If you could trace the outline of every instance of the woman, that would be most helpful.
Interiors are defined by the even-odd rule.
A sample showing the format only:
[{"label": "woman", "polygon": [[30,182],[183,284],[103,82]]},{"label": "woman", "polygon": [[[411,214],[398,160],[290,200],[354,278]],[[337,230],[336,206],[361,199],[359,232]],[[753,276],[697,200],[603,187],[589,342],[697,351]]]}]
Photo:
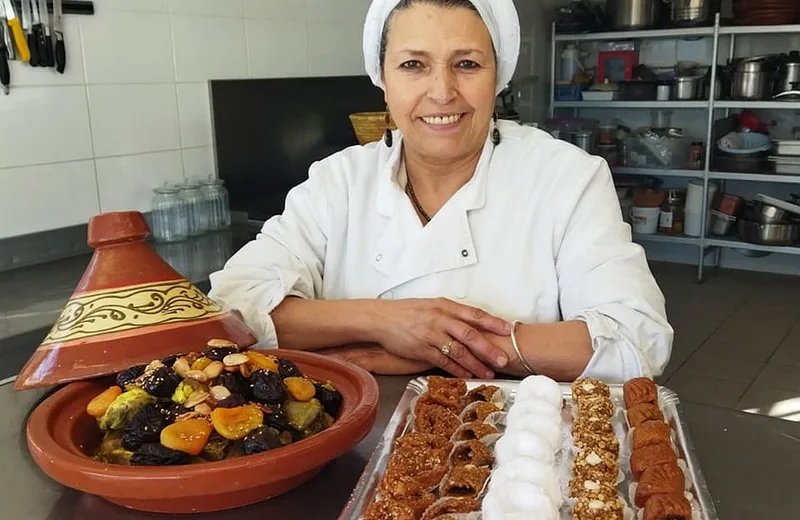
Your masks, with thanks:
[{"label": "woman", "polygon": [[538,130],[492,119],[496,95],[512,77],[519,53],[519,24],[513,0],[374,0],[364,27],[365,64],[373,82],[384,90],[387,107],[399,129],[380,142],[346,149],[311,166],[308,180],[289,192],[284,213],[266,222],[259,236],[231,258],[223,270],[213,275],[211,297],[240,312],[268,346],[321,351],[345,358],[378,373],[413,373],[437,366],[457,376],[491,378],[499,371],[516,376],[534,372],[569,382],[583,374],[617,382],[638,375],[660,375],[670,356],[673,332],[665,317],[664,299],[649,270],[642,249],[631,242],[630,228],[622,221],[620,207],[606,163]]}]

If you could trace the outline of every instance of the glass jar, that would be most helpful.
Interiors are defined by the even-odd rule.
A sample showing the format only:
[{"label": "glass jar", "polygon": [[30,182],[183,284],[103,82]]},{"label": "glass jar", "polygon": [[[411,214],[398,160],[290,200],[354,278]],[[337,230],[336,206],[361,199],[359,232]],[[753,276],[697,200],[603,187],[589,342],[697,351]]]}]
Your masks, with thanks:
[{"label": "glass jar", "polygon": [[162,187],[154,189],[154,195],[152,201],[152,232],[154,240],[161,243],[176,242],[184,240],[189,236],[188,208],[185,202],[181,197],[179,188],[170,186],[165,183]]},{"label": "glass jar", "polygon": [[202,192],[206,205],[209,217],[209,230],[220,230],[229,229],[231,222],[228,192],[224,185],[224,180],[210,177],[203,183]]},{"label": "glass jar", "polygon": [[200,236],[207,232],[209,228],[208,223],[208,212],[206,211],[204,198],[200,188],[200,184],[195,181],[187,181],[181,185],[180,195],[187,206],[188,214],[188,232],[189,236]]},{"label": "glass jar", "polygon": [[684,232],[685,210],[685,201],[686,193],[684,190],[670,189],[665,202],[661,207],[659,222],[659,232],[672,235],[679,235]]}]

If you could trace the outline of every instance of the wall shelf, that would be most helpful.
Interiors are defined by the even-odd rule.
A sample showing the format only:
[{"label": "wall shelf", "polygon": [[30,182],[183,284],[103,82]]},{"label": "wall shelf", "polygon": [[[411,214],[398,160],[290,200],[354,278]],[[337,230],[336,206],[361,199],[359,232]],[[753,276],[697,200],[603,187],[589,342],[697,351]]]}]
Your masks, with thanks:
[{"label": "wall shelf", "polygon": [[700,244],[700,237],[693,237],[685,235],[669,235],[658,233],[654,234],[633,234],[634,241],[641,242],[657,242],[690,245],[696,246]]},{"label": "wall shelf", "polygon": [[720,100],[714,102],[714,108],[723,109],[744,109],[748,110],[761,109],[795,110],[800,110],[800,101],[734,101]]},{"label": "wall shelf", "polygon": [[708,102],[704,101],[624,101],[614,100],[612,101],[555,101],[552,105],[556,108],[630,108],[643,109],[664,108],[679,109],[683,108],[690,109],[699,109],[708,107]]},{"label": "wall shelf", "polygon": [[763,252],[796,255],[800,255],[800,247],[792,246],[768,246],[750,243],[742,241],[734,237],[724,239],[708,238],[705,241],[707,246],[747,250]]},{"label": "wall shelf", "polygon": [[703,178],[704,170],[689,170],[667,169],[642,168],[632,167],[616,167],[612,169],[612,173],[616,175],[629,175],[646,176],[669,177],[696,178]]},{"label": "wall shelf", "polygon": [[737,35],[760,34],[785,34],[800,33],[800,24],[796,24],[792,25],[780,25],[758,26],[738,26],[720,27],[719,34],[722,35]]},{"label": "wall shelf", "polygon": [[554,41],[587,41],[610,40],[633,39],[663,39],[704,37],[713,36],[714,32],[714,26],[709,27],[687,28],[666,29],[635,31],[607,32],[576,34],[557,34]]},{"label": "wall shelf", "polygon": [[762,182],[768,182],[790,184],[800,184],[800,175],[784,174],[769,174],[751,173],[723,172],[711,171],[709,174],[709,179],[743,181]]}]

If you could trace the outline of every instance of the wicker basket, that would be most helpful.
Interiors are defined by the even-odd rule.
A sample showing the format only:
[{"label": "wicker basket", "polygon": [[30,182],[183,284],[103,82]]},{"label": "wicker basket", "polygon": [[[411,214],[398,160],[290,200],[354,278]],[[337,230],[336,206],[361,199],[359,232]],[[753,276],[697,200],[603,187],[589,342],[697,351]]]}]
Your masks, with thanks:
[{"label": "wicker basket", "polygon": [[[354,113],[349,116],[356,135],[361,145],[381,140],[386,130],[386,124],[385,122],[386,112],[363,112],[359,113]],[[397,128],[394,122],[390,119],[390,129],[394,130]]]}]

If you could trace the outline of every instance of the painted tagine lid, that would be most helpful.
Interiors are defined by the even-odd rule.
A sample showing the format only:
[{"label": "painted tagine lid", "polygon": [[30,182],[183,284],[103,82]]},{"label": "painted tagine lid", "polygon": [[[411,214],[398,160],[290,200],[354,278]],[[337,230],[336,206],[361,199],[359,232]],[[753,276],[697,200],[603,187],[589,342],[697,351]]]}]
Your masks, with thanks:
[{"label": "painted tagine lid", "polygon": [[225,311],[164,261],[145,241],[150,231],[140,212],[103,213],[89,221],[88,243],[95,251],[80,282],[51,330],[17,377],[15,384],[17,390],[43,387],[112,374],[136,365],[192,349],[214,338],[226,338],[244,348],[257,343],[256,335],[235,315]]}]

